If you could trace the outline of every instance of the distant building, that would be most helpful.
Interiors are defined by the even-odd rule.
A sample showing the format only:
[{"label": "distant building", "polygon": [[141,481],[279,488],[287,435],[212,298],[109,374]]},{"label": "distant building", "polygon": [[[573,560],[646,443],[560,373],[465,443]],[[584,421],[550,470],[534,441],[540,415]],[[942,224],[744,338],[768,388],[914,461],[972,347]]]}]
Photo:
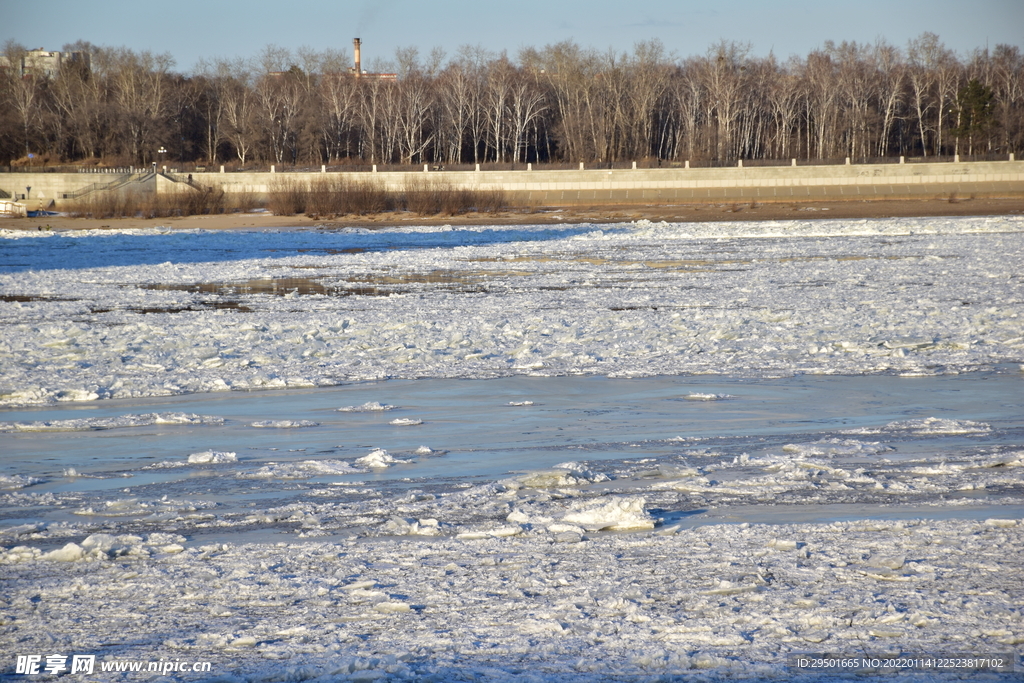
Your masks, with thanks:
[{"label": "distant building", "polygon": [[381,80],[390,81],[397,80],[397,74],[391,73],[370,73],[362,69],[361,64],[361,39],[356,37],[353,41],[353,46],[354,66],[348,70],[357,79]]},{"label": "distant building", "polygon": [[[15,65],[21,78],[30,77],[55,78],[65,66],[75,65],[88,71],[91,69],[91,56],[88,52],[80,51],[70,52],[48,51],[41,48],[26,51],[21,58],[19,64]],[[10,59],[4,56],[0,56],[0,68],[11,69]]]}]

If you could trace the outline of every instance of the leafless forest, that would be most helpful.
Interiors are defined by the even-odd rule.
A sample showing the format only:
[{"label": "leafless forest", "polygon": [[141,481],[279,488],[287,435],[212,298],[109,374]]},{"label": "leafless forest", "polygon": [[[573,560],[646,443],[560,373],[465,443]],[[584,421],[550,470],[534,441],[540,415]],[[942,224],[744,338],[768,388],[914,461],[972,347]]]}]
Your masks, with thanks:
[{"label": "leafless forest", "polygon": [[887,44],[830,43],[802,58],[755,57],[746,45],[721,41],[700,56],[678,57],[656,42],[639,43],[630,54],[597,51],[569,42],[521,51],[515,59],[466,46],[450,57],[437,50],[425,57],[413,49],[399,50],[391,61],[374,63],[356,79],[349,50],[287,50],[268,46],[254,59],[202,63],[191,73],[176,72],[171,56],[77,43],[62,49],[90,54],[88,63],[67,63],[55,74],[20,73],[16,68],[25,50],[14,42],[5,45],[6,67],[0,68],[0,163],[7,165],[87,163],[227,165],[231,168],[307,167],[379,164],[556,164],[638,162],[655,166],[688,160],[697,165],[735,165],[737,160],[840,159],[849,156],[855,162],[894,156],[1004,155],[1024,147],[1024,58],[1017,46],[1002,45],[961,56],[946,48],[937,36],[925,33],[904,47]]}]

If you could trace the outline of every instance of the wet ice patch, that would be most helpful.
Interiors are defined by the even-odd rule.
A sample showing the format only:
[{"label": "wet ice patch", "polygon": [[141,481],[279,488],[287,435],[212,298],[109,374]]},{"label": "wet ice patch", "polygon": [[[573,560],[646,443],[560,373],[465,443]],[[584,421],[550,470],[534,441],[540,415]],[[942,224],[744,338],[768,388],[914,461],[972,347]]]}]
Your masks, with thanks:
[{"label": "wet ice patch", "polygon": [[844,431],[848,434],[870,434],[903,433],[922,436],[943,435],[976,434],[988,433],[993,429],[987,423],[971,421],[930,417],[929,418],[898,421],[891,422],[880,428],[863,428]]},{"label": "wet ice patch", "polygon": [[729,395],[725,394],[702,393],[694,392],[685,395],[681,398],[685,400],[694,401],[718,401],[735,398]]},{"label": "wet ice patch", "polygon": [[785,453],[790,453],[803,457],[823,456],[828,457],[862,455],[872,455],[892,451],[893,447],[878,443],[864,442],[852,439],[830,438],[803,444],[786,444],[782,449]]},{"label": "wet ice patch", "polygon": [[0,422],[0,432],[40,432],[85,431],[114,429],[158,425],[218,425],[224,423],[224,418],[186,413],[175,412],[173,413],[159,413],[131,414],[112,417],[100,417],[45,421],[17,422]]},{"label": "wet ice patch", "polygon": [[559,488],[584,486],[590,484],[610,480],[607,475],[593,472],[577,462],[567,462],[558,464],[549,469],[531,471],[505,481],[504,485],[514,490],[520,488],[555,489]]},{"label": "wet ice patch", "polygon": [[392,410],[397,407],[393,405],[382,404],[378,402],[368,402],[361,405],[355,406],[348,406],[336,409],[339,412],[380,412]]},{"label": "wet ice patch", "polygon": [[305,460],[305,461],[285,463],[270,463],[254,471],[244,471],[237,474],[238,478],[249,479],[281,479],[285,480],[310,478],[326,476],[339,476],[365,472],[365,470],[353,467],[350,463],[338,460]]}]

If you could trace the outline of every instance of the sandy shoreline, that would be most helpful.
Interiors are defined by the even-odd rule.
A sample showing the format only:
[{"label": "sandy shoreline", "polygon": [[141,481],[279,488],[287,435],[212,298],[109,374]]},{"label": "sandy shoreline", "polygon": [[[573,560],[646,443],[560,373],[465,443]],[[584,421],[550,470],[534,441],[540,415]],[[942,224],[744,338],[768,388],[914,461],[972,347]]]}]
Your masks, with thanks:
[{"label": "sandy shoreline", "polygon": [[803,219],[810,217],[852,219],[864,218],[1004,215],[1024,213],[1024,198],[980,198],[955,201],[936,199],[913,201],[848,201],[765,203],[736,202],[716,204],[613,205],[560,207],[491,213],[473,213],[455,216],[422,216],[405,212],[391,212],[373,215],[332,217],[279,216],[268,213],[227,214],[179,217],[98,219],[57,216],[0,220],[0,228],[19,230],[64,230],[168,228],[216,230],[325,227],[330,228],[358,227],[375,228],[408,225],[511,225],[576,223],[617,223],[645,219],[653,221],[684,222],[780,220]]}]

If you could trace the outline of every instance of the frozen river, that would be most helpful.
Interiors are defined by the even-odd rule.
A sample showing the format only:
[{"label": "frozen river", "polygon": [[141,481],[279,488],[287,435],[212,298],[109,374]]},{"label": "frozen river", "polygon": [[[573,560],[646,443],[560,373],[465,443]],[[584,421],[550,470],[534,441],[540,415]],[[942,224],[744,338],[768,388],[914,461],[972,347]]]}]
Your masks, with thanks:
[{"label": "frozen river", "polygon": [[[1003,653],[1020,666],[1024,496],[1024,219],[1004,218],[488,228],[411,228],[370,231],[0,233],[0,573],[9,589],[0,603],[0,642],[12,655],[93,654],[99,662],[207,661],[223,680],[318,679],[644,680],[702,669],[713,679],[795,675],[794,653]],[[131,680],[131,674],[102,671],[99,680]],[[211,678],[173,671],[175,681]]]}]

